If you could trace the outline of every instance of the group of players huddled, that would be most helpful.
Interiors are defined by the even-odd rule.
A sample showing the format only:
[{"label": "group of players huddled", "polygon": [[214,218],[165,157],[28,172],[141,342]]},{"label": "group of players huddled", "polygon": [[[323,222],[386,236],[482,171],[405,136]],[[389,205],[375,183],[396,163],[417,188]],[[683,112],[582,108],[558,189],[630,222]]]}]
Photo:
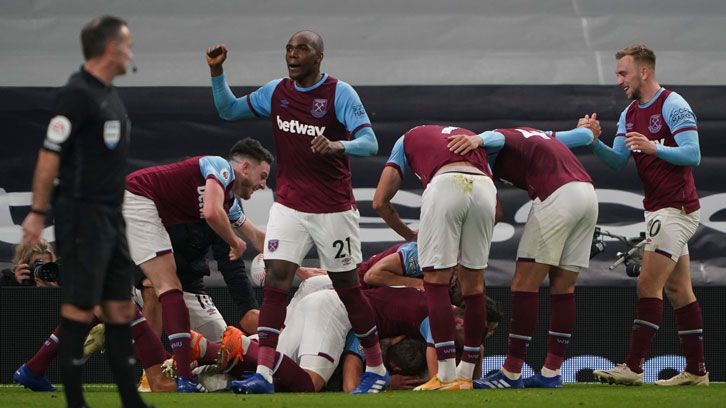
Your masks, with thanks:
[{"label": "group of players huddled", "polygon": [[[322,38],[312,31],[298,31],[287,42],[285,56],[289,77],[275,80],[238,99],[229,88],[222,69],[228,50],[223,44],[206,50],[215,105],[222,119],[231,120],[264,116],[272,120],[276,158],[255,139],[243,139],[233,146],[228,157],[200,156],[176,163],[143,169],[125,176],[121,198],[117,188],[107,201],[121,209],[127,241],[112,249],[92,276],[129,276],[104,268],[129,270],[118,265],[130,258],[143,271],[144,315],[137,309],[131,323],[136,349],[153,389],[195,392],[225,388],[237,393],[272,393],[276,390],[319,391],[341,364],[344,390],[354,393],[377,393],[390,387],[420,391],[563,386],[560,370],[575,322],[574,289],[580,270],[588,267],[590,245],[598,215],[598,199],[590,176],[570,149],[584,145],[611,168],[622,169],[632,154],[644,187],[647,240],[638,287],[639,302],[626,363],[593,374],[603,382],[634,385],[643,384],[643,362],[662,317],[663,289],[674,307],[687,364],[683,372],[656,385],[709,385],[704,362],[701,312],[691,288],[687,242],[699,225],[699,205],[691,170],[700,160],[696,117],[684,99],[655,81],[655,53],[640,43],[617,52],[617,82],[632,102],[622,113],[612,148],[599,140],[601,130],[596,113],[584,115],[570,131],[544,131],[523,126],[479,132],[454,126],[421,125],[407,131],[397,140],[382,172],[373,200],[373,209],[406,241],[363,263],[356,204],[351,183],[350,158],[377,155],[378,141],[359,97],[351,86],[319,70],[325,53]],[[71,212],[85,199],[83,182],[62,183],[85,175],[78,164],[82,149],[126,150],[129,130],[121,101],[111,110],[105,99],[115,92],[109,81],[125,71],[131,60],[129,27],[121,20],[99,49],[61,91],[40,156],[60,157],[60,187],[56,194],[56,220],[59,206]],[[528,191],[532,204],[517,252],[512,284],[512,313],[507,356],[499,372],[477,379],[485,340],[501,318],[495,302],[485,297],[484,278],[494,226],[502,214],[494,179]],[[247,303],[240,329],[225,325],[200,283],[200,276],[209,271],[203,257],[211,244],[222,271],[238,263],[247,246],[235,230],[263,254],[266,270],[262,307]],[[93,299],[73,296],[85,286],[82,263],[70,261],[72,278],[64,278],[63,322],[39,352],[63,342],[64,326],[76,322],[84,337],[91,319],[86,312],[99,303],[131,301],[97,277]],[[523,379],[520,372],[538,319],[539,286],[548,276],[551,306],[547,359],[539,373]],[[423,182],[419,230],[413,230],[401,219],[392,203],[407,170]],[[246,217],[239,202],[266,186],[273,160],[277,163],[275,200],[264,232]],[[35,172],[33,207],[24,224],[27,243],[35,239],[49,201]],[[38,362],[31,360],[16,372],[16,380],[30,388],[51,389]],[[78,249],[63,245],[63,239],[80,232],[57,228],[60,253],[67,265]],[[244,269],[224,275],[235,297],[250,284],[238,280]],[[174,356],[161,370],[166,354],[159,340],[161,319]],[[316,246],[321,268],[300,267],[311,247]],[[115,67],[106,78],[95,74],[94,61]],[[305,278],[289,305],[287,301],[295,274]],[[189,241],[198,251],[188,259],[180,260]],[[179,240],[172,239],[181,225],[190,225]],[[105,309],[96,314],[109,324],[109,312]],[[162,378],[161,371],[173,374],[175,381]],[[105,17],[89,24],[103,25]]]}]

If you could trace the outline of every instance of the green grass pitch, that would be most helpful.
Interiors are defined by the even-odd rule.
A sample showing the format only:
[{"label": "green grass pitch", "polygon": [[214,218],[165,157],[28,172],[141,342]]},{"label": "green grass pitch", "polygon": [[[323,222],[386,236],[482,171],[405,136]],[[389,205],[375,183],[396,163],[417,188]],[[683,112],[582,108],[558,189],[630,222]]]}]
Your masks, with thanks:
[{"label": "green grass pitch", "polygon": [[[447,407],[491,407],[495,408],[516,407],[557,408],[572,407],[632,407],[685,408],[726,407],[726,383],[712,384],[708,387],[686,387],[660,388],[650,384],[639,387],[612,386],[601,384],[580,384],[566,385],[560,390],[529,389],[517,390],[482,390],[443,392],[421,392],[401,391],[387,392],[377,395],[350,395],[332,392],[315,394],[280,393],[273,395],[237,395],[226,392],[205,394],[145,393],[143,399],[157,408],[170,407],[178,408],[189,407],[212,408],[234,407],[295,408],[372,407],[377,408],[400,407],[428,408]],[[32,408],[36,407],[61,408],[65,406],[63,393],[36,393],[14,385],[2,385],[0,389],[0,407]],[[119,407],[120,401],[114,387],[107,385],[86,385],[86,400],[92,408]]]}]

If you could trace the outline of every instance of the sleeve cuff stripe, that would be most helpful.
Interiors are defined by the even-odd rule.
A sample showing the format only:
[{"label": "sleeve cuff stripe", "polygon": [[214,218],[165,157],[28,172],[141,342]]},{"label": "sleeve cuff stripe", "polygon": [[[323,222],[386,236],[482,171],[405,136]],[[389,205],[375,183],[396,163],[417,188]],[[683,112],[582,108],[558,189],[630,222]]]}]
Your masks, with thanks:
[{"label": "sleeve cuff stripe", "polygon": [[673,132],[673,134],[674,136],[679,133],[686,131],[695,131],[699,130],[695,127],[687,127],[685,128],[679,129]]},{"label": "sleeve cuff stripe", "polygon": [[360,129],[367,127],[372,127],[370,123],[365,123],[355,128],[351,133],[351,135],[355,135]]}]

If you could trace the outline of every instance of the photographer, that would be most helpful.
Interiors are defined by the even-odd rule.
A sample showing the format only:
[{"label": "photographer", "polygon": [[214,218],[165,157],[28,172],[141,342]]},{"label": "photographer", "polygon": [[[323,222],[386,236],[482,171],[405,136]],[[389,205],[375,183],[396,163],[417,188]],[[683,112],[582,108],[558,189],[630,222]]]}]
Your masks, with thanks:
[{"label": "photographer", "polygon": [[20,244],[16,247],[13,259],[13,266],[2,271],[2,277],[0,280],[0,286],[23,286],[56,287],[59,285],[58,280],[59,276],[56,261],[56,256],[49,242],[41,238],[36,245],[31,247],[24,244]]}]

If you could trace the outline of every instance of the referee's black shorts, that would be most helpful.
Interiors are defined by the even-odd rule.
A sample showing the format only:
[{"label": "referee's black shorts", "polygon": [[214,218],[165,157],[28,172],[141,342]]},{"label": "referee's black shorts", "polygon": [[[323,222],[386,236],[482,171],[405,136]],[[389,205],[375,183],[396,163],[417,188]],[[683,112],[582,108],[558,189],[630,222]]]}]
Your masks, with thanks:
[{"label": "referee's black shorts", "polygon": [[112,206],[59,197],[54,203],[56,245],[61,261],[63,304],[71,304],[83,309],[89,309],[105,301],[114,300],[122,301],[131,299],[134,264],[130,258],[126,234],[126,229],[120,206]]}]

